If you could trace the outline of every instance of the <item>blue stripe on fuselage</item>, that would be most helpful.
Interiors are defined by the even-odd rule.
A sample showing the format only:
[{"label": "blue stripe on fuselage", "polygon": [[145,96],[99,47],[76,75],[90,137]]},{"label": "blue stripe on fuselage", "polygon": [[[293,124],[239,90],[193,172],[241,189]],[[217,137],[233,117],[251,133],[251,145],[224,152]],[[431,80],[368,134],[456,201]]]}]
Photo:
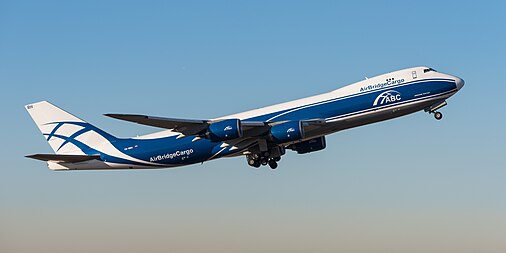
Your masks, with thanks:
[{"label": "blue stripe on fuselage", "polygon": [[[445,94],[456,89],[456,85],[454,81],[450,79],[432,79],[428,80],[420,80],[384,88],[331,99],[297,107],[266,114],[243,120],[244,121],[266,121],[272,118],[276,121],[295,120],[322,119],[335,118],[357,112],[370,110],[379,107],[388,107],[400,102],[405,103],[416,100],[420,100],[427,97],[432,97],[439,94]],[[204,139],[195,142],[191,142],[195,136],[189,136],[178,139],[174,136],[155,139],[119,139],[112,144],[122,152],[128,155],[148,162],[154,157],[160,157],[164,158],[154,162],[162,164],[190,164],[205,161],[212,157],[216,158],[231,154],[238,151],[230,151],[229,147],[225,148],[220,148],[221,142],[214,142]],[[373,106],[373,104],[377,97],[386,91],[394,91],[401,95],[398,101],[389,101]],[[169,156],[178,151],[183,152],[191,149],[192,153],[188,155]]]},{"label": "blue stripe on fuselage", "polygon": [[243,121],[267,121],[268,119],[275,118],[275,121],[296,120],[322,119],[335,117],[341,115],[348,114],[353,112],[365,110],[373,107],[373,103],[378,96],[385,91],[393,90],[401,93],[401,101],[405,101],[441,93],[456,89],[456,85],[454,81],[449,79],[434,79],[412,82],[408,83],[367,92],[360,93],[332,99],[303,106],[293,109],[289,109],[277,112],[251,118]]}]

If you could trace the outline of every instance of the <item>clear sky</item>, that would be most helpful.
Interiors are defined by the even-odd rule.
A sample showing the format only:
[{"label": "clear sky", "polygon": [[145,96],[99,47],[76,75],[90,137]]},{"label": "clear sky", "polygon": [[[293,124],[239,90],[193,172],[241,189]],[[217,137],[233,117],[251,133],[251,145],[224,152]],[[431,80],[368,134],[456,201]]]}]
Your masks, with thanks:
[{"label": "clear sky", "polygon": [[[348,1],[87,1],[21,1],[0,1],[0,70],[2,129],[0,180],[0,252],[386,252],[506,252],[506,125],[504,99],[505,92],[506,24],[504,1]],[[152,132],[158,130],[104,117],[102,113],[139,113],[180,118],[212,118],[329,91],[374,75],[420,65],[430,66],[440,71],[462,77],[467,85],[442,110],[445,118],[437,123],[432,116],[422,112],[394,120],[340,132],[328,137],[326,150],[306,155],[286,154],[277,171],[251,169],[243,158],[223,159],[173,170],[56,172],[48,170],[44,163],[24,158],[26,154],[52,152],[22,106],[32,102],[47,100],[116,135],[124,137]]]}]

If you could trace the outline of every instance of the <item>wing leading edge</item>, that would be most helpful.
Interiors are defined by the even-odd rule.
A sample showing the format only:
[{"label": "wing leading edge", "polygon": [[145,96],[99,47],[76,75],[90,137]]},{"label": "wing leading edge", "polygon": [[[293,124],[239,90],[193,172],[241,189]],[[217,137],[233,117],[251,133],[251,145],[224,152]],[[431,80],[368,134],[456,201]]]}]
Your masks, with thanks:
[{"label": "wing leading edge", "polygon": [[[124,114],[103,114],[106,116],[121,120],[137,123],[139,124],[151,126],[168,129],[172,129],[177,132],[181,133],[185,135],[195,135],[200,133],[206,130],[209,125],[215,122],[219,122],[220,120],[211,121],[211,120],[178,119],[144,115]],[[261,122],[241,121],[241,126],[244,130],[248,130],[254,128],[259,128],[267,126],[267,123]]]}]

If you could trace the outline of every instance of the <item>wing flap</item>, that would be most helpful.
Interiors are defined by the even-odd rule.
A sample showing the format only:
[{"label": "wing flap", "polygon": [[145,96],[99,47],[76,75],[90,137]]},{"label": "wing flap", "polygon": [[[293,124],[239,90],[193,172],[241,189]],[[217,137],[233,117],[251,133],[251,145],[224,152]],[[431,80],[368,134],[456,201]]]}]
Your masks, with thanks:
[{"label": "wing flap", "polygon": [[100,159],[100,155],[87,156],[89,155],[72,155],[52,154],[36,154],[32,155],[29,155],[25,156],[25,157],[43,161],[64,162],[69,162],[74,163],[92,160],[99,159]]}]

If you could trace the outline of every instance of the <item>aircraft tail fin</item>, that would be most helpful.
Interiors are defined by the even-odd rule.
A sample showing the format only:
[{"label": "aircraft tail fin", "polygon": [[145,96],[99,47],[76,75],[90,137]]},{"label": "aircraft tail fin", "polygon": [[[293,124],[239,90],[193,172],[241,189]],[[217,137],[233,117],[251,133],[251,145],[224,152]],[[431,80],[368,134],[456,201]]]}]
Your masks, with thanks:
[{"label": "aircraft tail fin", "polygon": [[77,155],[96,155],[100,153],[94,147],[106,141],[115,141],[115,137],[69,113],[46,101],[39,102],[27,105],[25,107],[37,126],[44,136],[49,144],[56,154]]}]

